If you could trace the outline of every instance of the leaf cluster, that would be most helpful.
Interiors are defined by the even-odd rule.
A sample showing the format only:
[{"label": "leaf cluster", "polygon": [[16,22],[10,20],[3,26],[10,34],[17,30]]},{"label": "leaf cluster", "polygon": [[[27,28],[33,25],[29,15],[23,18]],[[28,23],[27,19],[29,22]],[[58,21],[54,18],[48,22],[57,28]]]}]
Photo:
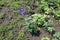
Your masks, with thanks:
[{"label": "leaf cluster", "polygon": [[34,34],[37,34],[38,33],[40,29],[36,24],[37,23],[31,22],[30,23],[26,23],[26,25],[29,29],[30,32]]},{"label": "leaf cluster", "polygon": [[54,39],[60,40],[60,32],[56,32],[53,36],[56,38]]},{"label": "leaf cluster", "polygon": [[49,21],[44,23],[43,25],[46,31],[48,31],[52,36],[55,32],[55,30],[53,22],[49,20]]}]

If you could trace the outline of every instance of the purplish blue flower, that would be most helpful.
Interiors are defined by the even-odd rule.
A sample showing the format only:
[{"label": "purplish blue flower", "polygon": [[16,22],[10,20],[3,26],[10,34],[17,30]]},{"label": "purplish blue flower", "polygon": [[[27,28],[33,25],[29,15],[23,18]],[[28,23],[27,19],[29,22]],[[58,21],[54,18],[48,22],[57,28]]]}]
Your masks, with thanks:
[{"label": "purplish blue flower", "polygon": [[25,9],[23,8],[25,7],[21,7],[20,9],[20,13],[25,16],[27,15],[27,13]]}]

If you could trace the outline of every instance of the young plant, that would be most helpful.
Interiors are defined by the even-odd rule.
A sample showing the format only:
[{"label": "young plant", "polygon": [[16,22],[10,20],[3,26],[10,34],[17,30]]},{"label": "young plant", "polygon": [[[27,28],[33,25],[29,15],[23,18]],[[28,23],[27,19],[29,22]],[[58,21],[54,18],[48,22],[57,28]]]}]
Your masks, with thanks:
[{"label": "young plant", "polygon": [[29,29],[29,31],[33,34],[35,34],[39,33],[40,28],[36,26],[37,25],[33,22],[28,23],[26,24]]},{"label": "young plant", "polygon": [[54,27],[47,27],[46,31],[47,30],[53,37],[53,35],[55,32],[55,31]]},{"label": "young plant", "polygon": [[39,26],[43,25],[46,20],[44,19],[46,19],[46,15],[36,14],[34,14],[30,16],[26,19],[24,19],[31,22],[32,20],[34,22]]},{"label": "young plant", "polygon": [[33,14],[35,15],[32,15],[32,20],[36,22],[37,25],[42,25],[45,21],[46,15],[37,14]]},{"label": "young plant", "polygon": [[55,32],[54,26],[52,22],[46,22],[42,25],[45,27],[46,31],[48,31],[53,37],[53,35]]},{"label": "young plant", "polygon": [[60,20],[60,10],[56,10],[54,13],[55,18],[58,20]]}]

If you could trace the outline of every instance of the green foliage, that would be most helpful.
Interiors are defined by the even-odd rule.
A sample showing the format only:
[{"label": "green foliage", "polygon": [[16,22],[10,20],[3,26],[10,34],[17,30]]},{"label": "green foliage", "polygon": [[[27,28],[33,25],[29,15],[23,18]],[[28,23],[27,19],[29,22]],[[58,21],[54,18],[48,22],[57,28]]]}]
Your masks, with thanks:
[{"label": "green foliage", "polygon": [[58,7],[60,4],[60,0],[55,0],[54,2]]},{"label": "green foliage", "polygon": [[15,10],[13,11],[15,16],[18,16],[19,15],[19,11],[17,10]]},{"label": "green foliage", "polygon": [[8,22],[10,22],[10,24],[13,24],[17,21],[13,19],[12,19]]},{"label": "green foliage", "polygon": [[52,36],[55,32],[55,30],[53,22],[49,21],[51,22],[47,21],[49,22],[46,22],[42,25],[45,27],[46,31],[48,31]]},{"label": "green foliage", "polygon": [[17,17],[16,20],[20,20],[23,19],[23,16],[21,16],[18,10],[15,10],[13,11],[15,16]]},{"label": "green foliage", "polygon": [[45,0],[41,0],[41,2],[39,6],[39,8],[44,10],[43,13],[45,11],[46,14],[49,14],[49,9],[48,4]]},{"label": "green foliage", "polygon": [[[53,10],[58,9],[60,4],[60,0],[39,0],[39,5],[40,13],[42,9],[42,13],[49,14],[53,14],[54,13]],[[51,13],[51,11],[52,11],[52,12]],[[56,14],[57,14],[57,13],[56,12]]]},{"label": "green foliage", "polygon": [[30,9],[31,10],[35,8],[32,6],[36,5],[34,4],[36,0],[27,0],[27,4]]},{"label": "green foliage", "polygon": [[16,37],[14,29],[17,28],[21,28],[21,27],[20,23],[19,23],[12,25],[12,24],[5,26],[0,25],[0,40],[11,40],[15,35]]},{"label": "green foliage", "polygon": [[2,32],[1,36],[0,34],[0,40],[11,40],[13,37],[13,32],[11,31],[6,32],[4,30],[5,33]]},{"label": "green foliage", "polygon": [[16,20],[12,19],[12,21],[11,19],[9,23],[11,23],[5,26],[4,25],[0,25],[0,40],[11,40],[15,35],[15,31],[14,30],[15,28],[19,28],[20,29],[22,27],[20,22],[19,21],[17,22]]},{"label": "green foliage", "polygon": [[54,14],[56,19],[60,20],[60,8],[59,10],[55,10]]},{"label": "green foliage", "polygon": [[12,7],[12,8],[17,10],[18,8],[19,10],[20,6],[24,3],[21,1],[17,1],[5,0],[1,0],[0,2],[0,6],[7,6]]},{"label": "green foliage", "polygon": [[5,7],[8,3],[8,0],[4,1],[5,0],[0,0],[0,6],[4,5]]},{"label": "green foliage", "polygon": [[37,27],[36,23],[32,22],[28,23],[26,25],[29,29],[30,32],[33,33],[37,34],[39,32],[40,28],[38,27]]},{"label": "green foliage", "polygon": [[[13,9],[14,14],[16,16],[16,18],[13,18],[9,20],[9,24],[5,26],[2,25],[0,25],[0,40],[13,40],[15,38],[15,35],[13,31],[14,31],[14,28],[21,28],[23,26],[21,25],[20,20],[24,18],[21,15],[19,15],[19,9],[21,6],[25,6],[25,4],[24,3],[26,3],[26,6],[30,8],[29,11],[31,11],[33,8],[40,8],[38,9],[40,12],[42,11],[43,14],[41,15],[41,14],[34,14],[28,17],[28,18],[26,19],[27,20],[27,24],[26,25],[29,28],[29,31],[32,33],[33,31],[34,33],[38,33],[38,31],[40,31],[40,28],[38,26],[41,26],[42,25],[46,29],[46,31],[48,31],[50,34],[54,34],[55,38],[54,40],[60,40],[60,33],[58,32],[54,34],[55,31],[55,29],[54,29],[54,24],[50,22],[50,23],[49,22],[46,22],[46,17],[48,16],[44,14],[49,14],[52,13],[52,14],[55,14],[53,16],[55,16],[56,19],[58,19],[60,21],[60,0],[38,0],[38,3],[39,3],[38,5],[34,5],[35,1],[37,1],[37,0],[27,0],[26,2],[24,2],[24,0],[0,0],[0,7],[12,7]],[[21,32],[19,32],[18,36],[16,37],[16,40],[27,40],[27,38],[24,31]],[[4,13],[0,13],[0,19],[4,17]],[[42,38],[42,40],[50,40],[47,36],[46,38]],[[24,2],[24,3],[23,3]],[[24,5],[23,4],[24,4]],[[37,7],[38,6],[38,7]],[[52,12],[51,11],[52,11]],[[39,12],[38,12],[39,13]]]},{"label": "green foliage", "polygon": [[10,6],[17,10],[18,9],[19,9],[22,4],[22,0],[21,2],[19,1],[15,2],[12,2],[12,4]]},{"label": "green foliage", "polygon": [[32,21],[36,22],[36,24],[41,25],[45,22],[46,15],[37,14],[33,14],[35,15],[32,15]]},{"label": "green foliage", "polygon": [[31,22],[32,21],[39,25],[42,25],[45,21],[46,15],[36,14],[35,14],[31,16],[26,19],[26,20]]},{"label": "green foliage", "polygon": [[42,13],[49,14],[50,10],[50,8],[48,6],[48,2],[45,0],[40,0],[39,6],[40,12],[42,9]]},{"label": "green foliage", "polygon": [[35,14],[31,16],[24,20],[28,21],[27,22],[27,27],[28,27],[30,32],[38,33],[36,32],[40,30],[39,29],[38,25],[42,25],[45,21],[46,15],[36,14]]},{"label": "green foliage", "polygon": [[56,32],[54,35],[54,36],[56,39],[60,40],[60,32]]},{"label": "green foliage", "polygon": [[42,37],[41,40],[50,40],[50,38],[46,37]]},{"label": "green foliage", "polygon": [[0,32],[4,31],[5,29],[6,31],[6,26],[4,29],[3,26],[0,25]]},{"label": "green foliage", "polygon": [[17,20],[22,20],[23,18],[24,17],[18,14],[17,17],[16,21]]},{"label": "green foliage", "polygon": [[20,28],[22,27],[22,24],[19,22],[17,22],[16,25],[19,29]]},{"label": "green foliage", "polygon": [[[14,30],[13,25],[11,29],[10,26],[2,26],[0,24],[0,40],[11,40],[13,38],[14,39],[15,38],[17,40],[28,40],[25,34],[25,31],[20,31],[19,33],[15,31]],[[7,28],[9,27],[9,29]],[[17,34],[18,34],[18,35],[17,36]]]},{"label": "green foliage", "polygon": [[46,31],[47,30],[52,36],[55,32],[55,31],[54,27],[47,27]]},{"label": "green foliage", "polygon": [[20,22],[18,21],[20,20],[15,19],[17,20],[11,19],[10,21],[10,25],[9,26],[13,27],[17,27],[21,28],[22,27]]},{"label": "green foliage", "polygon": [[26,19],[25,19],[27,22],[27,27],[29,28],[30,32],[33,32],[34,30],[34,34],[35,32],[36,34],[39,29],[39,27],[37,27],[43,25],[46,20],[44,19],[46,19],[46,15],[44,14],[45,15],[37,14],[33,14],[33,15],[29,17]]},{"label": "green foliage", "polygon": [[16,40],[28,40],[28,39],[25,34],[25,31],[22,30],[22,31],[17,34],[19,34],[16,38]]},{"label": "green foliage", "polygon": [[13,35],[13,31],[8,31],[10,32],[5,33],[5,38],[6,36],[5,40],[11,40],[12,39],[14,34]]}]

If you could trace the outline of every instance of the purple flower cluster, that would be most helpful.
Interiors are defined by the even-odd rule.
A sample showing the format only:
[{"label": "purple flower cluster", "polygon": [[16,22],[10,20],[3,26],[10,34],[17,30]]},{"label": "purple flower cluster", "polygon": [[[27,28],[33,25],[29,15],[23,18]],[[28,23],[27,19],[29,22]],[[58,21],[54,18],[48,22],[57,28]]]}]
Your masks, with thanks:
[{"label": "purple flower cluster", "polygon": [[25,17],[27,14],[27,13],[25,9],[23,8],[25,7],[21,7],[20,10],[20,14],[24,15]]}]

